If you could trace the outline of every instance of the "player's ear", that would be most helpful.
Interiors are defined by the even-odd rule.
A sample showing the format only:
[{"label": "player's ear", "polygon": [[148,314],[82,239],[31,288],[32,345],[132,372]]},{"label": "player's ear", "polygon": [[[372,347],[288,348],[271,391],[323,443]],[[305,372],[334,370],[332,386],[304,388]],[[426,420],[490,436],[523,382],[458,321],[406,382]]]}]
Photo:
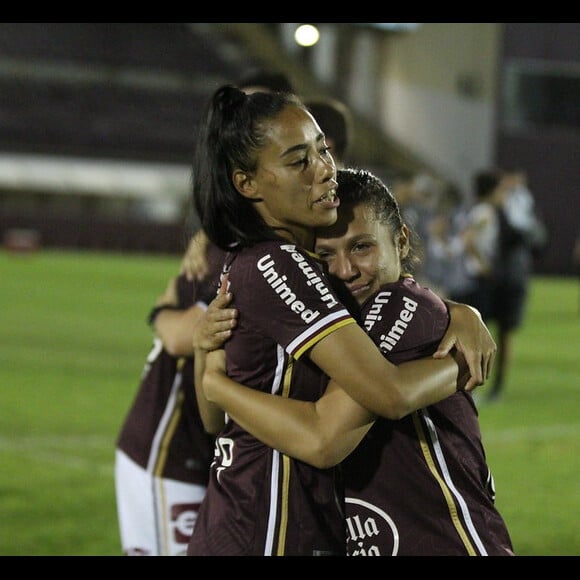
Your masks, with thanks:
[{"label": "player's ear", "polygon": [[237,168],[233,173],[232,180],[237,191],[243,196],[247,198],[251,201],[260,201],[261,199],[258,194],[258,189],[256,180],[254,179],[252,175]]},{"label": "player's ear", "polygon": [[398,246],[399,250],[400,259],[406,258],[409,252],[410,248],[410,233],[408,228],[404,223],[399,233],[397,241]]}]

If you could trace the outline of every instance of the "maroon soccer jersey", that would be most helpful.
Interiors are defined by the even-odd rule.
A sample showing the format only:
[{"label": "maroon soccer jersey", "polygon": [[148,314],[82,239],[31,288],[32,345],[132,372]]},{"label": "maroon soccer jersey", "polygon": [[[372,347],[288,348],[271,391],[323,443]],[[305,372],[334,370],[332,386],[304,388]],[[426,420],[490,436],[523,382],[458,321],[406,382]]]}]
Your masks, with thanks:
[{"label": "maroon soccer jersey", "polygon": [[[416,412],[400,421],[378,420],[358,447],[343,463],[345,481],[347,525],[347,551],[349,555],[401,555],[405,556],[512,555],[512,544],[504,521],[494,506],[493,480],[487,465],[475,406],[469,393],[459,392],[441,402]],[[366,330],[387,358],[396,364],[432,354],[447,328],[450,319],[445,303],[429,290],[421,287],[411,278],[404,278],[398,282],[385,285],[363,305],[362,318]]]},{"label": "maroon soccer jersey", "polygon": [[[147,358],[137,393],[124,421],[117,442],[117,448],[123,451],[140,466],[157,476],[206,486],[209,467],[213,454],[213,438],[205,432],[199,413],[193,383],[193,358],[184,358],[177,359],[164,350],[159,339],[155,337],[153,347]],[[179,307],[185,309],[198,302],[209,303],[215,296],[225,253],[210,244],[207,253],[209,272],[203,281],[190,281],[183,275],[177,279],[177,290]]]},{"label": "maroon soccer jersey", "polygon": [[[188,551],[189,555],[283,555],[300,556],[345,554],[345,523],[342,491],[336,480],[337,469],[321,470],[284,455],[263,444],[230,419],[216,440],[216,450],[206,497],[201,507]],[[286,397],[313,401],[319,399],[326,387],[328,377],[303,354],[323,337],[354,320],[337,298],[318,261],[289,243],[264,242],[231,254],[228,261],[230,290],[233,294],[233,306],[239,310],[238,324],[232,338],[225,343],[227,372],[232,379],[258,390]]]}]

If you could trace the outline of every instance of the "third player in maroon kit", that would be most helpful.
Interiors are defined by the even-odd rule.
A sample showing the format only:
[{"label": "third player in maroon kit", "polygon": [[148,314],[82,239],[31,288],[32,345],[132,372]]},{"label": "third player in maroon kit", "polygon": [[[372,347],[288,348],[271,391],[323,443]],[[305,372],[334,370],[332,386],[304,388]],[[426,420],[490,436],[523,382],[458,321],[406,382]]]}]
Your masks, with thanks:
[{"label": "third player in maroon kit", "polygon": [[[214,446],[213,437],[206,433],[200,419],[195,393],[192,387],[194,368],[193,350],[190,335],[196,319],[215,295],[225,253],[213,246],[203,250],[208,266],[207,274],[200,280],[188,280],[184,274],[174,278],[160,297],[149,321],[155,332],[152,348],[147,357],[139,382],[139,387],[123,421],[116,443],[115,458],[115,486],[121,543],[124,554],[172,556],[185,554],[197,514],[198,507],[205,494]],[[170,309],[174,324],[184,328],[179,333],[167,321]]]}]

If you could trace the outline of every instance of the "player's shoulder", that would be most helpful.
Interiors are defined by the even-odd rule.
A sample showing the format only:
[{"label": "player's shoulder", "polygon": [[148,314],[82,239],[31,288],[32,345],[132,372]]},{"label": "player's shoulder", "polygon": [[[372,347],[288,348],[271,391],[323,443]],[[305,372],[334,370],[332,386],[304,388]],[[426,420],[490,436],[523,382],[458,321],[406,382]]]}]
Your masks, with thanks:
[{"label": "player's shoulder", "polygon": [[396,282],[385,284],[364,304],[362,315],[363,325],[366,331],[379,347],[384,355],[396,364],[422,356],[429,356],[446,331],[449,319],[449,315],[446,305],[435,293],[419,284],[412,278],[405,278]]},{"label": "player's shoulder", "polygon": [[431,305],[436,306],[444,305],[443,300],[435,293],[430,289],[421,285],[412,277],[408,276],[401,278],[394,282],[386,283],[381,286],[375,294],[368,298],[363,307],[363,311],[368,310],[373,303],[395,303],[403,301],[404,297],[411,298],[419,304],[428,307]]},{"label": "player's shoulder", "polygon": [[441,298],[427,287],[422,287],[413,277],[404,277],[395,282],[382,284],[378,291],[366,300],[361,310],[363,324],[368,333],[380,321],[379,328],[388,325],[401,318],[401,313],[407,312],[403,317],[411,317],[410,312],[422,319],[427,318],[444,318],[448,316],[447,306]]},{"label": "player's shoulder", "polygon": [[227,262],[229,262],[231,268],[235,268],[246,267],[255,265],[259,270],[276,265],[288,264],[293,265],[304,262],[315,262],[315,256],[300,248],[295,244],[290,242],[271,240],[260,242],[233,252],[229,256]]},{"label": "player's shoulder", "polygon": [[445,303],[442,298],[427,286],[423,286],[412,277],[404,277],[397,281],[397,284],[400,292],[409,296],[413,296],[418,302],[427,306],[432,305],[445,306]]}]

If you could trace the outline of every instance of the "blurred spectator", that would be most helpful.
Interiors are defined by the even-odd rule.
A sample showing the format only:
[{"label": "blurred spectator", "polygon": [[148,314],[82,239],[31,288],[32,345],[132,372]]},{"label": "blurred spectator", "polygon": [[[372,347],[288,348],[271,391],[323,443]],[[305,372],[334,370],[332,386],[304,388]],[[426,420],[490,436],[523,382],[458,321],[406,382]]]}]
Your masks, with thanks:
[{"label": "blurred spectator", "polygon": [[433,214],[427,223],[426,238],[423,243],[424,247],[424,266],[422,272],[422,283],[435,291],[443,297],[466,295],[472,287],[473,282],[466,270],[464,256],[464,244],[462,236],[458,234],[465,218],[465,203],[459,189],[450,183],[442,192]]},{"label": "blurred spectator", "polygon": [[547,229],[535,210],[535,201],[527,185],[527,178],[524,170],[504,170],[499,187],[503,192],[500,197],[503,202],[498,208],[499,236],[498,249],[494,265],[493,280],[492,313],[490,318],[496,322],[498,350],[495,366],[495,377],[487,399],[493,401],[498,399],[502,393],[512,354],[513,334],[522,324],[524,319],[530,281],[533,270],[534,256],[540,253],[547,243],[548,235]]},{"label": "blurred spectator", "polygon": [[429,237],[429,224],[432,218],[436,213],[439,202],[443,194],[443,184],[438,179],[427,173],[404,172],[395,177],[390,188],[399,205],[402,217],[410,227],[417,254],[421,259],[422,265],[415,273],[416,278],[423,284],[427,284],[426,276],[424,270],[427,266],[426,261],[426,244]]},{"label": "blurred spectator", "polygon": [[257,68],[250,71],[239,78],[235,83],[239,87],[249,94],[255,92],[262,91],[285,92],[296,92],[292,82],[287,74],[273,70],[261,68]]},{"label": "blurred spectator", "polygon": [[495,168],[477,172],[474,178],[475,203],[466,216],[466,224],[461,234],[465,250],[464,262],[466,270],[471,279],[463,290],[450,293],[451,299],[469,304],[479,309],[485,322],[493,322],[498,348],[494,371],[494,379],[487,397],[487,401],[496,401],[502,393],[512,355],[514,331],[520,327],[523,321],[530,279],[533,269],[534,253],[540,252],[547,242],[547,230],[535,211],[533,196],[527,187],[525,174],[520,170],[503,170]]},{"label": "blurred spectator", "polygon": [[502,174],[498,169],[481,170],[474,175],[473,182],[474,203],[467,213],[460,235],[463,241],[464,252],[463,257],[465,269],[470,281],[462,291],[454,292],[450,297],[454,300],[472,305],[479,310],[484,320],[488,321],[492,317],[494,268],[499,246],[499,222],[498,209],[503,203],[504,191],[501,186]]},{"label": "blurred spectator", "polygon": [[327,98],[305,99],[306,105],[320,126],[326,137],[326,142],[335,161],[337,168],[344,168],[351,145],[353,132],[353,124],[352,115],[348,107],[343,103],[335,99]]},{"label": "blurred spectator", "polygon": [[538,214],[535,204],[535,200],[528,186],[527,173],[521,169],[504,170],[503,184],[507,191],[503,208],[506,221],[504,235],[503,245],[506,250],[525,252],[527,257],[522,260],[528,268],[528,274],[532,265],[533,257],[539,255],[546,245],[548,240],[548,231],[543,221]]}]

